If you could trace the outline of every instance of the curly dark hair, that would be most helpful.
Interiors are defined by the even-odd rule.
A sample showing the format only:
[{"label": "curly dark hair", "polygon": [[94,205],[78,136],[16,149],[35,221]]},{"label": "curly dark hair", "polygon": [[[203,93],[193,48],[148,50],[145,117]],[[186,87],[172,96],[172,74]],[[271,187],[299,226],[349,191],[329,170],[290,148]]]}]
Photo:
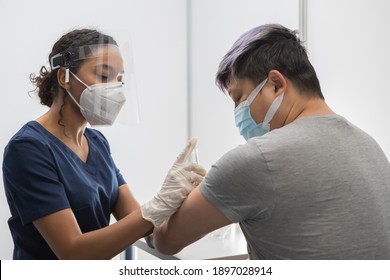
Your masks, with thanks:
[{"label": "curly dark hair", "polygon": [[[66,52],[71,49],[80,47],[82,46],[98,44],[110,44],[117,45],[116,41],[110,36],[93,29],[75,29],[63,35],[54,45],[48,58],[49,62],[54,55]],[[30,80],[36,87],[37,93],[40,99],[40,103],[49,107],[52,105],[59,91],[59,85],[57,79],[57,75],[58,69],[53,70],[51,71],[44,66],[42,66],[39,72],[39,75],[35,75],[34,73],[30,74]],[[80,61],[74,61],[69,68],[75,74],[83,61],[79,60]]]}]

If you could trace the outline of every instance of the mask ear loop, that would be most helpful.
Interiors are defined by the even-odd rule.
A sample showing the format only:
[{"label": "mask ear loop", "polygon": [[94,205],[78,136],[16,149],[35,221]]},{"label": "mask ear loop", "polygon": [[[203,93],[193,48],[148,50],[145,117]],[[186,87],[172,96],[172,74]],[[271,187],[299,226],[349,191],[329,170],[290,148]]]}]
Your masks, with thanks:
[{"label": "mask ear loop", "polygon": [[260,92],[263,88],[268,80],[268,78],[267,78],[257,86],[251,93],[247,99],[246,102],[247,105],[250,105]]},{"label": "mask ear loop", "polygon": [[266,83],[268,79],[267,77],[264,81],[263,81],[258,85],[256,87],[250,94],[247,99],[240,103],[235,109],[236,113],[237,112],[242,108],[246,106],[250,106],[253,101],[257,96],[260,92]]},{"label": "mask ear loop", "polygon": [[276,112],[280,106],[283,100],[284,96],[284,91],[282,94],[275,98],[275,99],[272,103],[266,114],[263,122],[263,126],[269,125],[270,122],[276,113]]},{"label": "mask ear loop", "polygon": [[[69,68],[66,68],[65,73],[65,83],[69,83],[70,72],[71,73],[72,73],[73,76],[83,84],[85,84],[76,77],[78,76],[76,76],[71,72],[70,71]],[[80,110],[84,110],[85,109],[81,107],[81,106],[76,100],[70,92],[70,91],[66,89],[66,91],[70,97],[80,109]]]},{"label": "mask ear loop", "polygon": [[69,72],[71,73],[73,77],[87,88],[90,90],[91,90],[90,86],[89,86],[86,84],[81,80],[79,79],[81,78],[76,77],[78,76],[73,73],[74,72],[69,71],[69,69],[67,69],[68,71],[68,79],[69,77]]},{"label": "mask ear loop", "polygon": [[66,68],[65,75],[65,83],[69,83],[69,72],[70,72],[69,68]]}]

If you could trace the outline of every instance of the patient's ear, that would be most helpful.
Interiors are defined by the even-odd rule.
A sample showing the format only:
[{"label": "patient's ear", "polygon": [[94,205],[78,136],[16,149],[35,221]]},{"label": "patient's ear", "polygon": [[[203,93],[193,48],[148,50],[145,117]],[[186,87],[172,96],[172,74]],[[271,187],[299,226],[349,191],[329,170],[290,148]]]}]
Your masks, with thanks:
[{"label": "patient's ear", "polygon": [[269,72],[268,79],[273,86],[276,94],[278,96],[286,91],[287,85],[287,81],[283,74],[282,74],[277,70],[272,70]]}]

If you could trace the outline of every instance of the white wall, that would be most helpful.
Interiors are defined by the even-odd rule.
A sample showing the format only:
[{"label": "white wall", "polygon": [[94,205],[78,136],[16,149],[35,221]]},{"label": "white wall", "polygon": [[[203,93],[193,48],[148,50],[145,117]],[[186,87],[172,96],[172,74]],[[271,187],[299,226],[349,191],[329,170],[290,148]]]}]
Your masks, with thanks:
[{"label": "white wall", "polygon": [[[88,1],[70,0],[64,1],[42,0],[5,1],[0,0],[0,57],[1,65],[0,70],[1,100],[2,108],[0,112],[0,155],[2,159],[4,148],[9,139],[23,124],[45,112],[46,108],[28,96],[28,90],[34,89],[28,79],[29,73],[37,72],[42,65],[47,63],[47,57],[55,41],[64,33],[75,27],[119,28],[128,30],[132,38],[141,118],[141,123],[124,128],[118,126],[102,130],[110,142],[114,158],[139,201],[143,202],[150,198],[159,189],[167,171],[187,141],[187,76],[185,71],[187,67],[186,24],[186,0],[116,0],[110,1],[100,0]],[[7,223],[9,212],[4,194],[2,172],[0,178],[0,259],[11,259],[13,247]]]},{"label": "white wall", "polygon": [[312,1],[308,0],[308,48],[311,60],[317,71],[326,100],[337,113],[344,116],[374,137],[390,159],[390,138],[389,113],[390,95],[389,84],[390,74],[389,70],[390,60],[390,34],[389,30],[390,22],[389,12],[390,8],[390,1],[384,0],[342,0]]}]

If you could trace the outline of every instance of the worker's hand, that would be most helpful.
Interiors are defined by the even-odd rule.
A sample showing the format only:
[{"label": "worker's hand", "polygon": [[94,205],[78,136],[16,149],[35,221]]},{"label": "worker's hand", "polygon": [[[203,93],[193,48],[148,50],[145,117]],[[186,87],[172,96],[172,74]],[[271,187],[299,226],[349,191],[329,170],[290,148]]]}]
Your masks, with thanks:
[{"label": "worker's hand", "polygon": [[143,218],[153,223],[155,227],[161,224],[166,219],[172,215],[179,208],[183,201],[192,190],[201,183],[206,173],[206,170],[198,164],[188,162],[188,157],[196,146],[196,139],[191,139],[184,150],[177,158],[174,164],[167,175],[163,185],[160,190],[153,199],[141,206],[141,210]]}]

